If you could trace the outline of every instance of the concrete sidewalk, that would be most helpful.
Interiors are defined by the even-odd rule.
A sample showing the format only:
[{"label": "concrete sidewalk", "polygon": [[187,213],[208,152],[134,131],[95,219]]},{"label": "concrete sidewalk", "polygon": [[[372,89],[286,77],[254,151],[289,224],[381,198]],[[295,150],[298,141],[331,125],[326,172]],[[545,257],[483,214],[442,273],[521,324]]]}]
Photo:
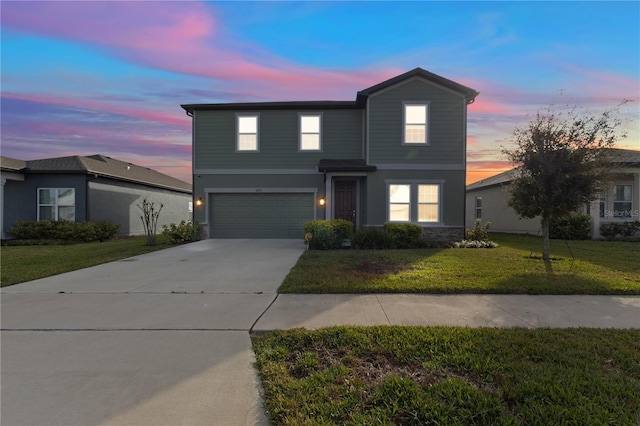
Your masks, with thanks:
[{"label": "concrete sidewalk", "polygon": [[259,382],[254,368],[249,332],[299,327],[314,328],[336,325],[432,325],[508,327],[589,327],[640,328],[640,297],[601,296],[420,295],[409,294],[351,295],[277,295],[276,290],[305,247],[299,240],[207,240],[5,288],[1,298],[1,421],[3,425],[211,425],[263,425],[269,423],[262,407]]},{"label": "concrete sidewalk", "polygon": [[523,327],[527,328],[550,327],[640,328],[640,297],[630,296],[540,296],[518,295],[427,295],[405,294],[353,295],[313,295],[281,294],[254,326],[252,331],[263,331],[301,327],[312,329],[335,325],[417,325],[430,326],[435,325],[477,327]]}]

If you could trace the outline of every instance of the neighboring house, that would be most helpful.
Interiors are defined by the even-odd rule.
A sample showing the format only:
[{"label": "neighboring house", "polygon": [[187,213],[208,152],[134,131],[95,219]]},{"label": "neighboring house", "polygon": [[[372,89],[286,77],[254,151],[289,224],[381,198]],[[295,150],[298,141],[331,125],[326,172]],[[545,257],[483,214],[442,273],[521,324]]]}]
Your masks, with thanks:
[{"label": "neighboring house", "polygon": [[[602,194],[581,212],[592,216],[592,239],[600,238],[599,230],[602,223],[640,220],[640,151],[617,149],[610,149],[610,156],[614,173],[614,178],[608,191]],[[493,232],[537,234],[541,232],[540,218],[528,219],[520,219],[513,209],[507,206],[508,194],[506,188],[513,178],[513,169],[466,186],[467,187],[466,212],[466,228],[472,228],[476,219],[480,219],[484,222],[491,222],[490,228]]]},{"label": "neighboring house", "polygon": [[150,169],[100,155],[76,156],[25,161],[4,157],[0,158],[1,189],[0,222],[3,239],[13,222],[24,220],[36,220],[107,221],[120,225],[119,235],[138,235],[144,233],[140,210],[137,206],[145,197],[151,202],[164,205],[159,217],[158,232],[162,224],[177,223],[191,218],[190,206],[192,201],[190,184]]},{"label": "neighboring house", "polygon": [[304,101],[181,105],[193,120],[193,163],[195,207],[194,218],[203,223],[210,238],[301,238],[303,224],[308,220],[341,218],[353,221],[356,227],[381,226],[386,222],[414,223],[425,227],[425,238],[447,240],[462,238],[464,229],[464,200],[466,165],[467,107],[478,94],[475,90],[418,68],[358,92],[355,101]]}]

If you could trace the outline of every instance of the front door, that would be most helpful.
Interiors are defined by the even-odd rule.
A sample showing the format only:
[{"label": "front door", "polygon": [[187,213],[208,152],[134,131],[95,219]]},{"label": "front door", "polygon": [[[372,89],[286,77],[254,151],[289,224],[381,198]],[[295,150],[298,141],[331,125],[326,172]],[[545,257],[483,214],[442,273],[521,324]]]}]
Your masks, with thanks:
[{"label": "front door", "polygon": [[335,205],[334,218],[339,219],[344,219],[353,222],[355,227],[356,223],[357,201],[357,196],[356,192],[357,184],[355,180],[339,180],[335,182]]}]

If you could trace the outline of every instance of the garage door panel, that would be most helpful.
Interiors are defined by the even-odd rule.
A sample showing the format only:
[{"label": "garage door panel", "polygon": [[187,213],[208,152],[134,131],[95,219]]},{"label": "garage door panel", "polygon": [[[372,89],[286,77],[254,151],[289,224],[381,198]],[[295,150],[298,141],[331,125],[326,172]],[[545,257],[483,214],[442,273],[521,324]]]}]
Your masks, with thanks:
[{"label": "garage door panel", "polygon": [[211,238],[301,238],[303,234],[302,226],[306,222],[314,218],[314,196],[310,193],[264,193],[260,194],[246,193],[232,193],[228,194],[212,194],[210,211]]}]

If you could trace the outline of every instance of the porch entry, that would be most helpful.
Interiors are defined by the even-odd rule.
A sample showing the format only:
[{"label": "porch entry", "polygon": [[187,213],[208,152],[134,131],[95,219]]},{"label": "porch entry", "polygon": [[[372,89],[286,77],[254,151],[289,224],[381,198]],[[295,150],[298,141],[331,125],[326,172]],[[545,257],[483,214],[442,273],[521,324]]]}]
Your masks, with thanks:
[{"label": "porch entry", "polygon": [[356,227],[357,219],[357,180],[335,180],[335,192],[334,213],[333,217],[337,219],[343,219],[351,221]]}]

